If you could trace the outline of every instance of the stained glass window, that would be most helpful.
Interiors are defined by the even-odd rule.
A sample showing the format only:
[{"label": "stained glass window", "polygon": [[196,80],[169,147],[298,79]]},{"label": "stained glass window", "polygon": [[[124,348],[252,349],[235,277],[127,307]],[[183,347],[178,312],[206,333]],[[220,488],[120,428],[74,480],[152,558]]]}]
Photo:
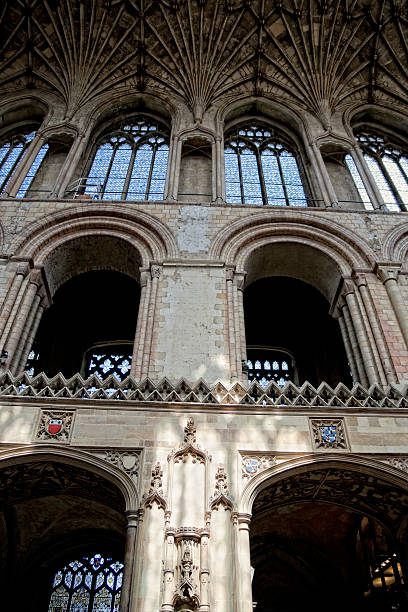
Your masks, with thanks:
[{"label": "stained glass window", "polygon": [[85,556],[67,563],[63,568],[57,571],[54,577],[48,612],[119,612],[120,595],[123,578],[123,564],[109,557],[105,557],[98,553],[93,555]]},{"label": "stained glass window", "polygon": [[[384,134],[372,131],[360,131],[356,135],[369,169],[371,173],[385,205],[391,211],[407,211],[408,199],[408,149],[394,143]],[[351,173],[360,192],[360,190],[353,172]]]},{"label": "stained glass window", "polygon": [[[5,190],[13,174],[25,156],[29,146],[35,136],[35,132],[33,131],[27,134],[20,134],[15,136],[1,146],[0,147],[0,194]],[[48,150],[48,145],[43,145],[34,160],[20,188],[17,193],[17,197],[24,197],[28,190]]]},{"label": "stained glass window", "polygon": [[169,148],[169,138],[168,129],[162,124],[147,118],[142,117],[106,136],[100,141],[94,156],[86,181],[85,194],[104,199],[149,200],[159,200],[163,199]]},{"label": "stained glass window", "polygon": [[272,205],[279,206],[307,206],[307,201],[294,148],[288,143],[271,128],[250,123],[235,129],[226,134],[225,163],[226,195],[228,202],[238,204]]},{"label": "stained glass window", "polygon": [[250,383],[255,380],[262,386],[267,386],[273,379],[281,388],[290,380],[295,382],[295,364],[293,358],[288,354],[281,350],[261,349],[248,349],[248,359],[246,363],[248,372],[248,380]]}]

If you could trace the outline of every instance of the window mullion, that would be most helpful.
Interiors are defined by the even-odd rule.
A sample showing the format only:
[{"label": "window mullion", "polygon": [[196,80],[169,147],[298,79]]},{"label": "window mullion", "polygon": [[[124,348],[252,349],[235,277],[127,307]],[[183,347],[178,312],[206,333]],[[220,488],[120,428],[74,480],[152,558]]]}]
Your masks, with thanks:
[{"label": "window mullion", "polygon": [[130,160],[126,177],[122,193],[122,195],[121,199],[126,199],[132,174],[137,150],[137,146],[133,145],[132,152]]},{"label": "window mullion", "polygon": [[152,157],[150,166],[148,179],[146,187],[145,198],[147,200],[149,199],[149,195],[152,177],[153,170],[155,161],[157,147],[156,143],[152,148]]},{"label": "window mullion", "polygon": [[117,142],[113,148],[113,149],[111,157],[102,187],[102,195],[104,195],[105,190],[107,182],[108,181],[111,170],[116,153],[118,148]]},{"label": "window mullion", "polygon": [[376,158],[380,167],[382,173],[385,179],[392,191],[394,196],[396,199],[399,206],[402,211],[406,212],[407,210],[405,205],[401,198],[399,193],[395,186],[395,185],[384,164],[381,157],[378,155]]},{"label": "window mullion", "polygon": [[242,175],[242,171],[240,155],[240,151],[237,149],[236,153],[238,162],[239,177],[240,183],[241,197],[241,201],[244,206],[245,203],[245,197],[243,180]]},{"label": "window mullion", "polygon": [[256,148],[256,157],[258,168],[258,173],[260,184],[263,202],[263,205],[268,205],[268,201],[264,178],[263,170],[261,160],[261,155],[258,148]]},{"label": "window mullion", "polygon": [[290,205],[289,199],[286,187],[282,169],[281,165],[280,156],[276,154],[276,157],[280,175],[282,186],[284,192],[286,204],[287,206],[291,206]]},{"label": "window mullion", "polygon": [[[19,164],[28,146],[26,142],[26,145],[22,147],[22,149],[19,155],[10,169],[6,177],[0,187],[0,191],[1,191],[5,188],[12,176]],[[13,146],[6,155],[2,162],[2,167],[8,158],[15,148],[15,146]]]}]

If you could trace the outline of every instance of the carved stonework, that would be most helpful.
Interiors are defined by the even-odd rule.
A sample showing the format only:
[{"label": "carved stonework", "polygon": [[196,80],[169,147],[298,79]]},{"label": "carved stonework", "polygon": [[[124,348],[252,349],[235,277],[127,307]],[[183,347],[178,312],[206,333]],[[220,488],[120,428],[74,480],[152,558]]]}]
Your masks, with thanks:
[{"label": "carved stonework", "polygon": [[199,576],[199,561],[198,557],[199,551],[198,544],[190,540],[183,540],[180,544],[181,559],[177,569],[178,577],[178,584],[173,602],[175,610],[196,610],[199,605],[199,592],[198,588]]},{"label": "carved stonework", "polygon": [[383,459],[383,461],[396,468],[404,472],[408,473],[408,457],[391,457],[393,458],[389,458]]},{"label": "carved stonework", "polygon": [[138,480],[140,463],[140,451],[132,451],[111,449],[103,452],[102,458],[112,464],[124,471],[136,484]]},{"label": "carved stonework", "polygon": [[36,430],[35,439],[42,441],[52,441],[69,443],[75,412],[71,410],[69,411],[47,410],[42,410],[39,423]]},{"label": "carved stonework", "polygon": [[349,448],[347,440],[344,422],[342,418],[334,419],[317,419],[311,418],[309,420],[313,445],[315,449],[320,449],[331,450],[338,449],[345,450]]},{"label": "carved stonework", "polygon": [[211,461],[211,456],[196,443],[196,429],[194,423],[194,419],[190,417],[184,430],[184,443],[179,449],[175,450],[169,455],[168,459],[174,458],[174,463],[185,462],[190,455],[194,464],[197,462],[204,464],[208,461]]},{"label": "carved stonework", "polygon": [[224,505],[226,509],[228,508],[232,509],[232,502],[230,494],[228,488],[227,479],[227,475],[224,466],[220,465],[217,470],[215,477],[215,481],[216,481],[214,494],[211,499],[211,508],[214,509],[218,508],[220,505]]},{"label": "carved stonework", "polygon": [[153,468],[152,473],[151,484],[148,493],[143,496],[143,503],[146,508],[151,508],[155,501],[159,507],[165,510],[167,506],[167,503],[164,497],[162,486],[162,480],[163,472],[158,461]]},{"label": "carved stonework", "polygon": [[242,479],[250,479],[258,473],[263,471],[277,464],[275,456],[269,455],[242,455]]}]

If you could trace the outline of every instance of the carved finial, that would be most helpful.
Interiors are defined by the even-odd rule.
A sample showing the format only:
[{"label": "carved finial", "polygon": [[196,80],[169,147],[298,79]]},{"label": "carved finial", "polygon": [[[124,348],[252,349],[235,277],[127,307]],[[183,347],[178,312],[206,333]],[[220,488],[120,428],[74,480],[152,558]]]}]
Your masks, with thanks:
[{"label": "carved finial", "polygon": [[194,425],[194,420],[191,416],[187,422],[187,424],[184,430],[185,434],[184,439],[184,443],[192,445],[196,444],[196,429]]},{"label": "carved finial", "polygon": [[214,494],[211,500],[211,508],[213,509],[217,508],[221,504],[225,505],[225,509],[229,508],[232,509],[232,502],[228,488],[227,479],[227,475],[224,467],[221,463],[217,469],[215,477],[215,489]]}]

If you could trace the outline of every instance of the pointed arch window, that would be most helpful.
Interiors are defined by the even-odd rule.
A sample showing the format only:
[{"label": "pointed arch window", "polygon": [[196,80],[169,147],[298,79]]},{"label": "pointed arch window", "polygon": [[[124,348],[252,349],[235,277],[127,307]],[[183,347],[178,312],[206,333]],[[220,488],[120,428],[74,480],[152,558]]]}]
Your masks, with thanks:
[{"label": "pointed arch window", "polygon": [[123,578],[123,564],[108,557],[104,557],[100,554],[93,554],[70,562],[61,569],[57,571],[54,577],[48,612],[59,612],[63,610],[67,612],[119,612],[120,595]]},{"label": "pointed arch window", "polygon": [[[11,178],[25,157],[29,146],[35,136],[35,130],[27,134],[19,134],[14,136],[0,146],[0,193],[4,192]],[[24,197],[27,193],[35,177],[48,150],[48,144],[44,144],[38,152],[27,173],[16,195],[20,198]]]},{"label": "pointed arch window", "polygon": [[396,144],[386,135],[375,131],[364,130],[357,132],[356,137],[362,151],[368,167],[385,204],[388,210],[397,212],[402,211],[406,212],[408,209],[408,149]]},{"label": "pointed arch window", "polygon": [[167,128],[162,124],[149,118],[142,117],[124,126],[100,141],[94,154],[86,182],[85,194],[108,199],[145,200],[159,200],[163,199],[169,148],[169,134]]},{"label": "pointed arch window", "polygon": [[247,204],[304,207],[308,204],[294,147],[278,134],[277,136],[272,128],[252,123],[239,127],[227,133],[225,144],[225,173],[227,201],[234,204]]}]

